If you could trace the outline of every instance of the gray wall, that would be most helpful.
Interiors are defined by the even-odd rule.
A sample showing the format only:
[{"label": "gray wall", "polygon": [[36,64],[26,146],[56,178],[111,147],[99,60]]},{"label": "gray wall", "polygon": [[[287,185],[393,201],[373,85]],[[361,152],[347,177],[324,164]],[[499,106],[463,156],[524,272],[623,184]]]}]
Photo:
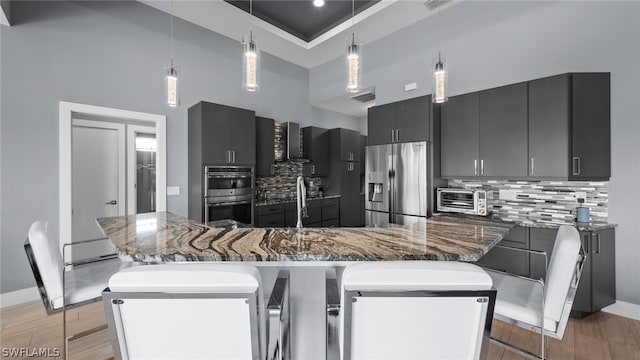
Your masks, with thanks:
[{"label": "gray wall", "polygon": [[0,27],[1,51],[1,186],[1,293],[33,286],[34,281],[22,248],[30,223],[38,219],[49,219],[52,223],[52,234],[58,234],[58,102],[66,101],[167,115],[167,184],[181,186],[181,195],[168,197],[168,211],[187,216],[187,108],[201,100],[252,109],[259,115],[275,118],[279,122],[290,121],[330,128],[343,127],[357,130],[361,126],[355,118],[315,108],[309,105],[309,71],[263,52],[261,83],[262,91],[251,95],[241,90],[241,46],[238,39],[230,39],[180,20],[175,20],[175,63],[181,70],[181,108],[170,109],[163,106],[163,68],[169,63],[169,15],[136,2],[41,2],[21,1],[12,3],[12,27]]},{"label": "gray wall", "polygon": [[[363,47],[364,86],[376,86],[377,103],[382,104],[431,93],[431,64],[439,49],[448,60],[450,96],[567,72],[581,72],[600,71],[611,72],[612,175],[609,185],[609,221],[618,224],[616,246],[617,294],[619,300],[640,304],[640,261],[640,228],[637,223],[640,217],[640,163],[638,157],[640,147],[640,2],[597,1],[591,2],[467,1],[443,11],[436,17],[422,21]],[[341,58],[311,69],[311,102],[317,104],[342,92],[343,60]],[[410,93],[404,93],[403,84],[416,81],[419,89]]]}]

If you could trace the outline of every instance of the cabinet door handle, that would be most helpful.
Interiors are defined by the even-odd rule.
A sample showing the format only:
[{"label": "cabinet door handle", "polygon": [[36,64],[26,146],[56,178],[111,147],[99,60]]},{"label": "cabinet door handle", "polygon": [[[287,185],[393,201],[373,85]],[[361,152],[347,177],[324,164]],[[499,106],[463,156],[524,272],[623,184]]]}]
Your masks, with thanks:
[{"label": "cabinet door handle", "polygon": [[484,161],[482,158],[480,161],[480,171],[481,175],[484,175]]},{"label": "cabinet door handle", "polygon": [[584,239],[583,244],[583,250],[585,254],[589,254],[589,243],[590,235],[584,235],[583,238]]},{"label": "cabinet door handle", "polygon": [[581,158],[576,156],[573,157],[572,165],[573,171],[572,170],[573,175],[580,175],[581,171]]},{"label": "cabinet door handle", "polygon": [[535,173],[535,158],[533,157],[531,157],[531,175],[534,175]]},{"label": "cabinet door handle", "polygon": [[395,142],[395,130],[392,129],[391,132],[391,141],[392,143]]},{"label": "cabinet door handle", "polygon": [[233,155],[232,159],[232,163],[234,163],[235,165],[236,159],[236,152],[234,151],[232,151],[232,157]]},{"label": "cabinet door handle", "polygon": [[229,163],[231,162],[231,157],[230,153],[231,154],[230,150],[227,150],[226,153],[226,162]]},{"label": "cabinet door handle", "polygon": [[311,173],[312,175],[315,174],[315,165],[312,164],[311,167]]},{"label": "cabinet door handle", "polygon": [[396,142],[400,142],[399,137],[399,129],[396,129]]},{"label": "cabinet door handle", "polygon": [[275,173],[275,164],[271,164],[271,175],[274,175]]},{"label": "cabinet door handle", "polygon": [[474,175],[478,175],[478,160],[476,159],[474,159]]},{"label": "cabinet door handle", "polygon": [[600,252],[600,244],[601,246],[600,238],[600,234],[595,234],[596,242],[595,250],[594,252],[595,254],[599,254]]}]

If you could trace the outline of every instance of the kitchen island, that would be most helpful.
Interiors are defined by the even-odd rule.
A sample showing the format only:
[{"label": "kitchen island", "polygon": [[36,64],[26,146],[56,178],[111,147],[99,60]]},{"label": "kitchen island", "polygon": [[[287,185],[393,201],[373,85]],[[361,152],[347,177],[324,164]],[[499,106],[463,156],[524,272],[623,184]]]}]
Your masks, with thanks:
[{"label": "kitchen island", "polygon": [[222,228],[210,227],[168,212],[97,219],[98,223],[106,236],[112,240],[123,260],[151,263],[194,261],[212,261],[243,262],[259,268],[265,290],[271,289],[279,269],[290,269],[292,358],[308,360],[326,358],[325,277],[333,272],[340,274],[345,265],[360,261],[411,261],[416,260],[477,261],[502,239],[509,231],[513,224],[491,219],[442,216],[427,219],[426,224],[410,226],[392,225],[382,228],[306,228],[299,230],[295,228]]},{"label": "kitchen island", "polygon": [[412,260],[477,261],[502,239],[514,224],[494,220],[461,218],[452,216],[440,216],[428,219],[423,225],[404,226],[392,224],[384,228],[304,228],[300,230],[293,228],[222,228],[210,227],[168,212],[160,212],[98,219],[98,223],[104,232],[113,242],[123,260],[148,262],[197,261],[243,261],[286,262],[340,262],[398,260]]}]

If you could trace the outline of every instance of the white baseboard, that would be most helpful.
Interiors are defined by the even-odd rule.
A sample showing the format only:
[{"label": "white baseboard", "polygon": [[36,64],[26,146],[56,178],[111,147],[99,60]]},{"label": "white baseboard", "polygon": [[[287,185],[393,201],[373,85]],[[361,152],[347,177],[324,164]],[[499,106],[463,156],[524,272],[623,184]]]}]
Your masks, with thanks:
[{"label": "white baseboard", "polygon": [[24,289],[6,293],[0,294],[0,308],[3,308],[24,303],[40,299],[40,296],[37,287],[32,287]]},{"label": "white baseboard", "polygon": [[613,314],[617,315],[622,316],[636,320],[640,320],[640,305],[622,301],[617,301],[613,304],[602,309],[602,311]]}]

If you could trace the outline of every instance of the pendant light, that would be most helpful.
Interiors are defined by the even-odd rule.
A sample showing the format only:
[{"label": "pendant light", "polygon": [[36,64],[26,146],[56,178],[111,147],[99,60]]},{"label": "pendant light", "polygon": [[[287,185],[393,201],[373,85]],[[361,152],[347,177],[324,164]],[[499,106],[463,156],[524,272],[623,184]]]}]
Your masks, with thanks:
[{"label": "pendant light", "polygon": [[170,52],[171,59],[170,64],[165,70],[164,89],[165,87],[165,102],[167,106],[172,107],[177,107],[179,104],[178,77],[178,69],[174,65],[173,57],[174,53],[173,48],[173,11],[172,0],[170,6]]},{"label": "pendant light", "polygon": [[[445,103],[448,99],[447,95],[448,85],[448,77],[447,70],[446,61],[443,61],[439,50],[437,60],[432,64],[433,74],[433,86],[432,99],[433,103]],[[434,0],[436,1],[440,1],[440,5],[438,7],[438,15],[440,12],[439,7],[443,5],[442,0]]]},{"label": "pendant light", "polygon": [[[347,44],[346,55],[347,81],[346,90],[351,93],[359,92],[362,88],[361,84],[362,78],[362,61],[361,46],[356,43],[355,38],[355,33],[352,33],[351,41]],[[355,23],[355,0],[352,0],[352,28]]]},{"label": "pendant light", "polygon": [[432,99],[434,103],[443,103],[448,100],[447,93],[447,79],[446,62],[442,60],[440,53],[439,52],[438,58],[433,67],[434,71],[433,76],[433,94]]},{"label": "pendant light", "polygon": [[[243,89],[250,92],[254,92],[259,90],[260,60],[260,53],[259,48],[253,37],[252,31],[251,31],[247,42],[243,36],[242,43],[244,47],[243,58],[243,74],[242,85]],[[252,0],[250,2],[250,15],[252,15]]]}]

